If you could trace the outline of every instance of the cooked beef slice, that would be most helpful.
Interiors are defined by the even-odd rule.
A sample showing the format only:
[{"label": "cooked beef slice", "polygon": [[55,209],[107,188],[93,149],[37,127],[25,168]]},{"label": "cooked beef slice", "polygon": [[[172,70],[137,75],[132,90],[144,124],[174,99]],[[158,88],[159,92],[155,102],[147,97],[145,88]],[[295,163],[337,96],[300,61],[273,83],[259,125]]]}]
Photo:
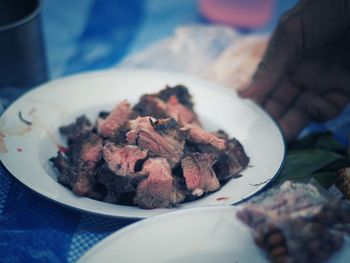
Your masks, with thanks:
[{"label": "cooked beef slice", "polygon": [[100,117],[97,121],[97,128],[98,132],[102,137],[106,138],[111,137],[117,132],[120,127],[128,121],[130,117],[131,111],[129,103],[125,100],[121,102],[114,108],[113,108],[109,115],[104,119]]},{"label": "cooked beef slice", "polygon": [[155,121],[148,117],[139,117],[134,120],[130,120],[130,124],[131,130],[127,134],[127,140],[129,144],[133,144],[138,146],[142,149],[147,149],[151,156],[158,156],[166,158],[172,168],[179,163],[183,153],[185,141],[181,132],[178,127],[177,123],[171,118],[163,119]]},{"label": "cooked beef slice", "polygon": [[249,158],[246,154],[242,145],[237,139],[233,138],[227,142],[226,146],[227,146],[226,150],[221,154],[217,162],[214,166],[214,169],[220,181],[224,182],[234,177],[238,177],[240,172],[246,168],[249,162]]},{"label": "cooked beef slice", "polygon": [[71,189],[75,193],[81,196],[85,196],[93,194],[93,189],[94,179],[93,177],[94,171],[89,169],[84,166],[80,167],[72,165],[67,158],[63,156],[61,152],[58,152],[57,156],[50,159],[54,166],[59,172],[58,178],[58,182],[66,186]]},{"label": "cooked beef slice", "polygon": [[168,102],[170,98],[170,97],[175,96],[180,103],[188,108],[192,111],[193,111],[193,105],[192,98],[188,90],[185,86],[181,85],[178,85],[174,87],[168,87],[168,86],[164,89],[160,91],[157,95],[159,98],[166,102]]},{"label": "cooked beef slice", "polygon": [[189,140],[195,143],[200,144],[207,144],[211,145],[219,150],[225,150],[226,146],[226,140],[218,137],[218,136],[213,133],[208,132],[204,130],[199,126],[194,124],[186,124],[181,129],[181,131],[185,132],[187,135]]},{"label": "cooked beef slice", "polygon": [[138,161],[146,158],[148,151],[147,149],[142,150],[136,146],[132,145],[127,145],[123,147],[117,147],[114,143],[110,142],[106,142],[105,146],[103,148],[103,157],[110,170],[116,174],[122,176],[130,175],[135,173],[135,166]]},{"label": "cooked beef slice", "polygon": [[102,196],[102,200],[106,202],[111,203],[129,205],[133,205],[133,199],[136,193],[136,189],[139,182],[148,177],[143,173],[136,173],[132,175],[119,176],[109,169],[107,165],[102,165],[98,170],[96,176],[96,187]]},{"label": "cooked beef slice", "polygon": [[189,108],[180,103],[175,95],[171,95],[173,96],[170,96],[168,101],[166,104],[166,108],[168,115],[175,119],[178,123],[182,125],[189,124],[196,124],[200,126],[200,124],[197,115]]},{"label": "cooked beef slice", "polygon": [[169,117],[168,113],[167,112],[167,107],[164,101],[163,101],[155,95],[143,95],[140,99],[140,101],[133,107],[133,111],[137,113],[140,117],[149,116],[159,119],[160,118],[165,118]]},{"label": "cooked beef slice", "polygon": [[84,115],[83,115],[79,117],[78,117],[75,122],[66,126],[63,126],[59,128],[59,130],[61,134],[66,136],[68,140],[73,140],[82,134],[93,130],[94,126],[93,125],[88,118]]},{"label": "cooked beef slice", "polygon": [[67,155],[71,163],[76,166],[81,167],[85,167],[90,170],[94,171],[98,162],[102,159],[103,139],[96,134],[92,132],[87,132],[79,136],[73,141],[68,144],[68,148]]},{"label": "cooked beef slice", "polygon": [[192,153],[182,159],[181,165],[183,171],[183,175],[185,179],[187,188],[193,195],[200,196],[205,193],[214,191],[220,189],[220,184],[218,180],[212,167],[216,160],[214,155],[206,153]]},{"label": "cooked beef slice", "polygon": [[170,167],[168,161],[164,158],[159,157],[157,158],[151,158],[146,161],[143,166],[142,172],[148,174],[148,177],[140,182],[137,187],[136,195],[134,199],[134,203],[138,205],[139,207],[147,209],[162,208],[169,208],[173,207],[176,203],[184,201],[184,197],[175,187],[174,180],[172,176]]}]

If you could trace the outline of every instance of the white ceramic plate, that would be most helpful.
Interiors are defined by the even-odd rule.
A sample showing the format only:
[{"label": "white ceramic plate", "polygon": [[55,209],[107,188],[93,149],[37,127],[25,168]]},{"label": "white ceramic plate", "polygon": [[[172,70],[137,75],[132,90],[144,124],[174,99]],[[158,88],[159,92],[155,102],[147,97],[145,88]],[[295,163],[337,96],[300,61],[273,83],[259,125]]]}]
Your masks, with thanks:
[{"label": "white ceramic plate", "polygon": [[[79,260],[78,263],[109,262],[127,263],[134,262],[171,263],[181,262],[182,263],[210,263],[214,262],[227,263],[238,262],[243,263],[245,262],[264,263],[268,262],[262,250],[258,249],[254,243],[249,228],[236,218],[237,207],[207,207],[175,212],[143,220],[129,226],[111,235],[96,245]],[[346,244],[341,251],[332,257],[329,262],[331,263],[335,262],[342,263],[348,262],[348,256],[350,252],[349,240],[346,238]]]},{"label": "white ceramic plate", "polygon": [[[71,207],[98,214],[112,216],[142,218],[175,210],[203,206],[228,205],[242,201],[262,189],[276,176],[284,160],[285,150],[284,142],[279,129],[269,116],[251,101],[241,99],[234,93],[217,85],[181,75],[154,71],[124,70],[111,70],[78,75],[53,81],[39,87],[31,91],[11,105],[1,117],[0,126],[0,156],[3,163],[10,172],[20,181],[33,190],[53,200]],[[242,177],[230,181],[218,191],[204,198],[195,201],[182,204],[173,209],[165,209],[145,210],[133,207],[115,205],[77,196],[56,181],[57,175],[47,159],[56,155],[58,145],[65,145],[65,140],[58,132],[58,127],[72,122],[80,115],[86,113],[91,120],[95,120],[98,112],[102,110],[109,110],[121,100],[128,99],[132,104],[136,103],[142,94],[156,92],[168,85],[185,84],[193,96],[195,107],[206,129],[211,130],[223,129],[231,136],[235,136],[243,145],[250,159],[250,167],[243,172]],[[31,125],[26,124],[23,120],[28,121]],[[22,116],[22,121],[19,117],[20,112]]]}]

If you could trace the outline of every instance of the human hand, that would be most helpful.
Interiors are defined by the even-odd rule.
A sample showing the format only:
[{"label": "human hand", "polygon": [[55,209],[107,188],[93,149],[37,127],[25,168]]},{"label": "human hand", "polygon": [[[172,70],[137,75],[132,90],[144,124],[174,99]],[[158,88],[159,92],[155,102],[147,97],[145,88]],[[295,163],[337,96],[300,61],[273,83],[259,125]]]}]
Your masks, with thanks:
[{"label": "human hand", "polygon": [[300,131],[304,127],[311,121],[325,121],[337,115],[350,100],[350,0],[301,0],[295,7],[283,15],[270,41],[264,56],[257,68],[250,85],[239,95],[251,98],[264,107],[278,122],[287,140],[294,139]]}]

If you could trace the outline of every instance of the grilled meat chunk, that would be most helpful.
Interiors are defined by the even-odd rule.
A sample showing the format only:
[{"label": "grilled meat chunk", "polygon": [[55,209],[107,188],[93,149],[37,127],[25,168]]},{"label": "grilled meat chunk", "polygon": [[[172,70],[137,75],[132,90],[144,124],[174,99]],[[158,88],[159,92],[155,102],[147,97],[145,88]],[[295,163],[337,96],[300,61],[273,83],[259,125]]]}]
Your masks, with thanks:
[{"label": "grilled meat chunk", "polygon": [[118,175],[123,176],[130,175],[135,173],[135,166],[137,162],[142,160],[146,158],[148,151],[147,149],[142,150],[136,146],[132,145],[127,145],[123,147],[117,147],[113,142],[107,142],[103,148],[103,157],[109,169]]},{"label": "grilled meat chunk", "polygon": [[172,87],[167,86],[166,88],[162,90],[157,94],[159,98],[166,102],[168,102],[171,97],[174,96],[176,97],[179,102],[180,103],[185,106],[189,108],[192,112],[193,110],[193,105],[192,98],[188,90],[185,86],[181,85],[176,85],[178,86]]},{"label": "grilled meat chunk", "polygon": [[216,134],[208,132],[204,130],[199,126],[194,124],[188,124],[181,128],[182,131],[186,132],[189,139],[191,141],[198,144],[207,144],[211,145],[219,150],[225,150],[226,146],[226,140],[219,137]]},{"label": "grilled meat chunk", "polygon": [[67,155],[71,163],[76,166],[83,167],[83,166],[88,169],[95,170],[97,163],[101,160],[102,156],[103,142],[102,138],[93,132],[89,132],[82,134],[73,141],[68,144],[68,148]]},{"label": "grilled meat chunk", "polygon": [[181,164],[183,172],[183,175],[185,179],[187,188],[193,195],[200,196],[205,193],[206,193],[218,190],[220,188],[220,184],[216,176],[212,166],[216,161],[215,157],[211,154],[205,153],[193,153],[183,158]]},{"label": "grilled meat chunk", "polygon": [[173,96],[170,96],[167,103],[166,104],[166,108],[168,115],[175,119],[178,123],[182,125],[191,124],[195,124],[200,126],[200,123],[196,114],[189,108],[180,103],[175,95],[171,95]]},{"label": "grilled meat chunk", "polygon": [[163,101],[155,95],[143,95],[140,99],[140,101],[133,107],[133,111],[137,113],[140,117],[150,116],[154,118],[160,119],[161,118],[166,118],[170,116],[167,112],[167,107],[164,101]]},{"label": "grilled meat chunk", "polygon": [[63,126],[59,128],[59,130],[62,135],[66,136],[68,140],[74,140],[79,136],[84,133],[92,131],[94,127],[93,125],[88,118],[85,115],[81,115],[83,116],[78,117],[75,122],[66,126]]},{"label": "grilled meat chunk", "polygon": [[244,149],[241,143],[237,139],[233,138],[226,143],[227,147],[225,151],[221,153],[219,158],[217,162],[214,167],[214,169],[218,177],[221,182],[225,182],[230,179],[234,177],[239,177],[239,173],[247,167],[249,162],[249,158],[246,154]]},{"label": "grilled meat chunk", "polygon": [[129,144],[137,145],[142,149],[148,149],[149,154],[152,156],[157,156],[166,158],[172,168],[179,163],[183,153],[185,141],[175,120],[171,119],[171,118],[154,121],[149,117],[139,117],[136,119],[130,121],[131,130],[126,134],[127,138]]},{"label": "grilled meat chunk", "polygon": [[174,180],[172,176],[171,170],[168,161],[164,158],[159,157],[157,158],[151,158],[146,161],[143,166],[142,172],[149,176],[138,184],[136,195],[134,199],[134,203],[138,205],[139,207],[147,209],[162,208],[169,208],[173,207],[177,203],[183,201],[185,197],[175,188]]},{"label": "grilled meat chunk", "polygon": [[96,176],[96,186],[102,194],[102,200],[109,203],[133,205],[133,199],[136,193],[136,189],[139,182],[147,177],[147,175],[142,173],[135,173],[132,175],[127,175],[121,176],[117,175],[109,169],[107,165],[104,165],[98,169]]},{"label": "grilled meat chunk", "polygon": [[102,137],[107,138],[111,137],[117,132],[119,128],[129,120],[131,113],[131,111],[129,103],[125,100],[121,102],[108,114],[108,115],[105,119],[101,118],[100,117],[97,121],[97,128],[98,132]]}]

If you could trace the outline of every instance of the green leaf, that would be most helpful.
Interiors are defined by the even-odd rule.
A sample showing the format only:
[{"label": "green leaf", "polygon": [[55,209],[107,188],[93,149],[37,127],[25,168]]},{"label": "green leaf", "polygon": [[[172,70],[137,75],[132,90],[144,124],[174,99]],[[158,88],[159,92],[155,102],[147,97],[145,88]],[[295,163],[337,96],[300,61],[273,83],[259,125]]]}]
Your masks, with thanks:
[{"label": "green leaf", "polygon": [[311,178],[313,173],[330,164],[338,160],[344,159],[344,156],[330,151],[319,149],[313,149],[311,150],[299,150],[289,151],[284,168],[283,168],[281,173],[276,180],[276,183],[279,183],[285,180],[291,180]]},{"label": "green leaf", "polygon": [[336,175],[336,173],[334,172],[318,172],[312,175],[318,183],[326,189],[330,187],[333,183],[335,179]]},{"label": "green leaf", "polygon": [[289,146],[290,150],[295,150],[316,149],[321,149],[339,153],[345,156],[346,156],[346,148],[336,140],[333,136],[331,132],[323,132],[325,133],[321,133],[311,134],[303,138],[296,141]]}]

